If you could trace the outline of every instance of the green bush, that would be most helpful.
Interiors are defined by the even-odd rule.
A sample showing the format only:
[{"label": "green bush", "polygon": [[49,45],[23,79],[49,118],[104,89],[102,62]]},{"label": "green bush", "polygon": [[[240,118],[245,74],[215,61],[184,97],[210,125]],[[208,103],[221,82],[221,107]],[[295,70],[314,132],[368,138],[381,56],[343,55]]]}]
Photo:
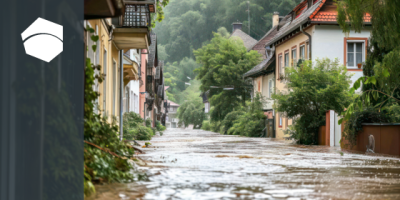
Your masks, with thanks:
[{"label": "green bush", "polygon": [[221,123],[220,132],[222,134],[227,134],[229,129],[233,126],[235,120],[236,120],[245,113],[243,110],[239,110],[237,111],[233,111],[226,115],[224,119]]},{"label": "green bush", "polygon": [[146,127],[151,127],[152,123],[151,119],[149,118],[148,117],[145,121]]},{"label": "green bush", "polygon": [[156,127],[157,131],[161,132],[166,130],[166,127],[161,124],[160,121],[156,121]]},{"label": "green bush", "polygon": [[240,115],[240,113],[235,113],[231,115],[237,115],[237,119],[233,122],[233,126],[226,132],[230,135],[238,135],[250,137],[260,137],[262,131],[265,127],[265,120],[266,116],[264,114],[262,110],[264,101],[261,96],[258,93],[257,95],[253,100],[253,101],[247,104],[246,108],[244,108],[244,113]]},{"label": "green bush", "polygon": [[124,138],[127,140],[151,140],[152,136],[156,135],[155,134],[155,132],[150,126],[151,126],[151,122],[148,118],[146,121],[146,125],[150,124],[149,125],[149,126],[144,126],[143,123],[144,121],[139,114],[132,112],[125,112],[123,118],[123,122]]},{"label": "green bush", "polygon": [[132,129],[129,129],[127,133],[124,137],[125,139],[130,140],[151,140],[151,139],[154,134],[153,135],[153,131],[151,128],[141,125],[136,128]]},{"label": "green bush", "polygon": [[210,126],[210,131],[214,132],[218,132],[220,131],[221,123],[220,121],[211,121]]},{"label": "green bush", "polygon": [[202,129],[208,131],[212,130],[211,129],[211,126],[209,120],[204,120],[202,124],[201,130]]},{"label": "green bush", "polygon": [[285,73],[281,78],[287,81],[287,90],[291,92],[283,92],[279,91],[271,96],[274,101],[274,106],[275,112],[284,117],[294,119],[294,123],[290,129],[286,131],[289,135],[299,143],[304,144],[317,144],[318,140],[317,136],[319,127],[324,124],[326,112],[328,110],[333,110],[337,113],[341,113],[351,102],[354,97],[349,93],[350,75],[344,66],[339,65],[338,58],[333,61],[327,59],[311,61],[307,60],[298,65],[300,67],[289,67],[285,69]]}]

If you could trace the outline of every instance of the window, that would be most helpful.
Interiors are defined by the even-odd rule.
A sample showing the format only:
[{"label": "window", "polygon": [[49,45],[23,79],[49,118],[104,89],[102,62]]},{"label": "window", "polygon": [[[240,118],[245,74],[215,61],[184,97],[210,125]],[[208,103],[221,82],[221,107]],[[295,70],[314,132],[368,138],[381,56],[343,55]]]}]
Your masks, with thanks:
[{"label": "window", "polygon": [[273,81],[271,80],[269,80],[269,97],[272,98],[272,94],[273,86],[272,87]]},{"label": "window", "polygon": [[364,60],[363,49],[365,49],[364,46],[364,42],[347,42],[347,67],[357,67],[357,64],[362,63]]},{"label": "window", "polygon": [[300,59],[305,60],[305,46],[303,45],[301,46],[300,47],[300,53],[299,51],[300,55]]},{"label": "window", "polygon": [[[279,55],[278,60],[278,66],[279,76],[283,75],[283,71],[284,73],[283,68],[282,59],[282,55]],[[280,77],[277,78],[280,79]]]},{"label": "window", "polygon": [[282,127],[283,120],[280,114],[279,116],[279,127]]},{"label": "window", "polygon": [[285,64],[284,62],[285,65],[283,66],[288,67],[289,65],[289,53],[285,53]]},{"label": "window", "polygon": [[107,89],[106,91],[107,85],[107,52],[104,48],[103,61],[103,72],[105,76],[104,80],[103,81],[103,103],[104,115],[106,115],[106,95],[107,97],[106,93]]},{"label": "window", "polygon": [[297,64],[297,49],[295,48],[293,49],[292,50],[292,65],[294,68]]}]

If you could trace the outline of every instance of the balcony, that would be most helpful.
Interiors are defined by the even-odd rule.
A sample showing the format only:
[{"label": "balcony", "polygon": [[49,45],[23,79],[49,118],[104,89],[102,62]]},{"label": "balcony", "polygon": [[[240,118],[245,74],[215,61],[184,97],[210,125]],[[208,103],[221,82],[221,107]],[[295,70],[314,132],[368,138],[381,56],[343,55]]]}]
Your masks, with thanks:
[{"label": "balcony", "polygon": [[155,0],[147,0],[145,1],[125,1],[125,10],[124,14],[120,17],[112,19],[112,23],[115,27],[114,32],[114,39],[115,43],[119,49],[125,49],[123,50],[132,49],[148,49],[151,42],[150,37],[151,18],[150,15],[151,13],[155,12]]}]

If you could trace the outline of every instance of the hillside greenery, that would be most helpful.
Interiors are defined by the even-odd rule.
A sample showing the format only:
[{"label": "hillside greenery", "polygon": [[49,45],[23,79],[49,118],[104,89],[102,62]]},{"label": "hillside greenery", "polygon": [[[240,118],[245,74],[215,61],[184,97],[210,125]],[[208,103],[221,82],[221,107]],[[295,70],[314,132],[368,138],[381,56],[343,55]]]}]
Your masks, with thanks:
[{"label": "hillside greenery", "polygon": [[193,69],[200,67],[195,61],[196,57],[194,51],[209,43],[214,36],[212,32],[217,32],[223,37],[229,37],[232,31],[232,23],[239,21],[243,23],[242,31],[249,33],[248,24],[248,14],[247,10],[250,10],[250,35],[257,40],[261,39],[264,35],[272,26],[272,16],[275,11],[279,12],[281,16],[288,14],[301,0],[250,0],[248,5],[246,0],[223,0],[218,1],[212,0],[169,0],[168,5],[162,10],[165,17],[162,22],[157,22],[154,30],[157,35],[158,51],[160,60],[164,60],[166,64],[164,67],[165,72],[165,86],[172,86],[167,92],[168,99],[179,104],[183,103],[181,98],[179,98],[181,92],[185,90],[185,82],[189,81],[188,76],[193,80],[196,74],[193,74]]}]

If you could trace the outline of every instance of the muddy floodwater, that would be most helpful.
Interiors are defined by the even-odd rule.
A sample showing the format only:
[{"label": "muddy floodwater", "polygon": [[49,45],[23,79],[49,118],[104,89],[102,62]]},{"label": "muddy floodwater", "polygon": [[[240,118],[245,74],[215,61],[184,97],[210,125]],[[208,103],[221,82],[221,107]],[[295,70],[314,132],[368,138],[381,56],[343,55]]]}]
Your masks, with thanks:
[{"label": "muddy floodwater", "polygon": [[333,147],[293,145],[288,142],[265,138],[251,138],[225,135],[199,130],[169,129],[161,136],[152,137],[150,148],[143,148],[146,153],[138,156],[147,163],[138,167],[139,171],[146,174],[142,181],[129,184],[112,184],[100,186],[96,186],[97,192],[95,199],[192,199],[196,200],[209,199],[400,199],[400,158],[392,157],[341,152],[340,148]]}]

